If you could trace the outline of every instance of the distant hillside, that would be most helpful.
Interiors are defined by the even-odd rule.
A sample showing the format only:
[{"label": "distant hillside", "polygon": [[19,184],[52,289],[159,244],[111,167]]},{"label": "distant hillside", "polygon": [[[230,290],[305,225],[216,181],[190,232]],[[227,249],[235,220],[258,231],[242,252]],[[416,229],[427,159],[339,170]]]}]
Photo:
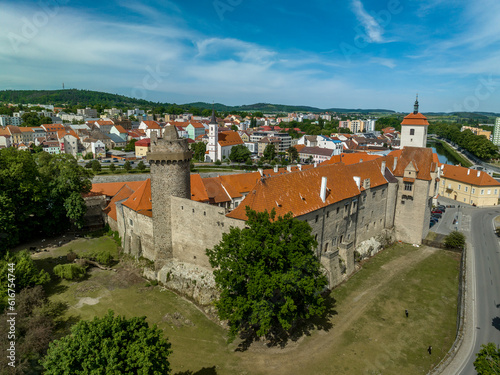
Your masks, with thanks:
[{"label": "distant hillside", "polygon": [[99,104],[108,107],[125,107],[148,106],[154,107],[159,105],[159,103],[155,103],[144,100],[131,98],[122,95],[112,94],[101,92],[88,90],[67,89],[63,90],[0,90],[0,102],[28,104],[28,103],[39,104],[53,104],[58,106],[63,104],[72,105],[89,105],[91,106]]}]

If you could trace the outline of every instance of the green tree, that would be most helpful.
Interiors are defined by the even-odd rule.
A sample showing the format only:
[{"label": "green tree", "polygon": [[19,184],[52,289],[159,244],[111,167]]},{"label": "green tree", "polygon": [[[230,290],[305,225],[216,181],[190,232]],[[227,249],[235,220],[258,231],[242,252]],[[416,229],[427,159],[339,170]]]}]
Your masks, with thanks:
[{"label": "green tree", "polygon": [[33,112],[28,112],[21,115],[21,118],[23,122],[23,126],[30,127],[35,127],[40,125],[40,118],[37,113]]},{"label": "green tree", "polygon": [[196,160],[201,162],[205,160],[206,144],[203,142],[195,142],[190,145],[190,147],[193,152],[193,158]]},{"label": "green tree", "polygon": [[481,345],[481,349],[476,355],[476,359],[474,362],[474,366],[476,371],[478,375],[496,375],[500,374],[500,348],[493,343],[489,343],[486,345]]},{"label": "green tree", "polygon": [[107,315],[102,318],[95,317],[92,321],[81,321],[71,328],[71,334],[51,343],[47,354],[42,362],[46,374],[167,374],[171,372],[168,356],[172,353],[170,349],[171,345],[163,336],[163,332],[155,326],[149,327],[145,317],[134,317],[128,320],[121,316],[114,316],[113,311],[109,310]]},{"label": "green tree", "polygon": [[99,161],[97,160],[93,160],[91,163],[92,170],[96,173],[100,171],[101,171],[101,165]]},{"label": "green tree", "polygon": [[143,171],[147,168],[146,167],[143,161],[140,161],[137,166],[137,168],[139,171]]},{"label": "green tree", "polygon": [[275,145],[273,144],[268,144],[264,150],[263,155],[263,159],[266,160],[270,161],[275,159],[276,154]]},{"label": "green tree", "polygon": [[251,155],[250,151],[246,146],[242,145],[236,145],[231,148],[231,152],[228,158],[232,161],[241,163],[246,161]]},{"label": "green tree", "polygon": [[131,170],[132,166],[131,168],[131,164],[130,161],[127,160],[127,162],[126,160],[123,166],[123,169],[127,171],[127,172]]},{"label": "green tree", "polygon": [[113,162],[111,162],[110,165],[109,170],[112,172],[114,172],[116,169],[115,163]]},{"label": "green tree", "polygon": [[45,116],[47,117],[44,117],[40,118],[40,122],[39,120],[40,125],[45,124],[52,124],[52,119],[53,118]]},{"label": "green tree", "polygon": [[453,231],[445,237],[445,246],[448,248],[463,249],[465,245],[465,235],[462,233],[457,231]]},{"label": "green tree", "polygon": [[297,150],[294,146],[290,146],[287,150],[288,155],[291,162],[292,162],[299,159],[299,154]]},{"label": "green tree", "polygon": [[322,274],[319,261],[312,250],[318,245],[311,233],[311,228],[307,222],[294,219],[291,213],[276,219],[275,211],[258,213],[247,208],[247,229],[231,228],[229,233],[224,234],[221,242],[213,248],[206,251],[213,270],[216,283],[220,291],[220,298],[215,303],[220,319],[228,320],[230,329],[229,338],[233,339],[238,334],[275,338],[291,332],[300,321],[324,314],[325,304],[321,293],[328,284],[326,277]]},{"label": "green tree", "polygon": [[[38,362],[44,355],[55,335],[54,331],[58,328],[55,319],[61,315],[65,308],[65,304],[61,302],[57,303],[48,301],[41,286],[36,286],[22,289],[16,296],[16,314],[15,318],[16,326],[16,345],[15,370],[11,372],[6,371],[9,367],[7,362],[11,362],[5,354],[0,357],[0,368],[3,368],[2,374],[41,374],[43,370]],[[7,319],[0,319],[0,332],[9,332],[10,325]],[[7,353],[10,345],[10,340],[0,340],[0,349],[2,353]]]},{"label": "green tree", "polygon": [[219,166],[220,164],[221,166],[221,162],[219,159],[215,161],[214,164],[215,165]]},{"label": "green tree", "polygon": [[14,281],[16,293],[19,293],[22,289],[39,285],[43,285],[50,281],[50,276],[46,271],[38,269],[34,263],[29,253],[25,250],[14,254],[7,252],[4,257],[0,261],[0,283],[0,312],[8,305],[8,285],[10,282],[8,279],[9,270],[10,269],[9,264],[14,264]]},{"label": "green tree", "polygon": [[21,229],[24,241],[38,234],[53,234],[65,230],[73,222],[80,226],[85,210],[85,204],[81,194],[90,191],[92,172],[79,166],[75,158],[68,154],[52,155],[44,152],[33,154],[28,151],[19,151],[13,148],[0,149],[0,251],[4,250],[19,243]]},{"label": "green tree", "polygon": [[128,152],[135,151],[135,143],[138,141],[135,139],[131,139],[126,145],[124,149],[124,151]]}]

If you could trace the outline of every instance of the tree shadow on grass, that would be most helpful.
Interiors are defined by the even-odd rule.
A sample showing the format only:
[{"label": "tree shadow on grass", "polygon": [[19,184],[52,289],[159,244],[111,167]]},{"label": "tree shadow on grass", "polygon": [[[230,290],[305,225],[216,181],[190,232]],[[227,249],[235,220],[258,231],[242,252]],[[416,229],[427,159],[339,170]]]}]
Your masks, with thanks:
[{"label": "tree shadow on grass", "polygon": [[[313,330],[322,330],[328,332],[333,326],[330,320],[337,313],[334,309],[336,301],[329,291],[324,297],[325,301],[325,313],[320,317],[316,317],[306,321],[297,322],[290,330],[286,331],[281,329],[270,332],[264,339],[268,347],[276,347],[285,348],[289,341],[295,342],[304,336],[310,336]],[[255,342],[263,340],[257,336],[254,329],[247,329],[240,332],[240,337],[243,341],[237,346],[236,351],[246,351],[254,341]]]},{"label": "tree shadow on grass", "polygon": [[206,368],[204,367],[198,371],[194,372],[189,370],[175,373],[174,375],[217,375],[217,372],[215,366]]},{"label": "tree shadow on grass", "polygon": [[498,330],[500,330],[500,317],[496,317],[492,319],[492,326]]}]

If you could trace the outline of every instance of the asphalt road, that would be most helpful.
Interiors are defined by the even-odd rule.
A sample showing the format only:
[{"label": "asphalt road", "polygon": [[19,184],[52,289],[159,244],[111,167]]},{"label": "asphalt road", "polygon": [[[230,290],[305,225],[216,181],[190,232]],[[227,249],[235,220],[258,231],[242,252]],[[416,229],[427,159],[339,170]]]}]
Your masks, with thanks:
[{"label": "asphalt road", "polygon": [[462,219],[461,228],[469,237],[470,253],[473,257],[474,262],[474,274],[468,275],[474,279],[472,299],[473,306],[472,331],[473,338],[472,343],[456,360],[462,362],[456,373],[460,375],[471,375],[476,374],[473,364],[477,353],[482,345],[492,342],[500,346],[500,251],[499,240],[494,232],[494,218],[500,214],[500,208],[462,208]]}]

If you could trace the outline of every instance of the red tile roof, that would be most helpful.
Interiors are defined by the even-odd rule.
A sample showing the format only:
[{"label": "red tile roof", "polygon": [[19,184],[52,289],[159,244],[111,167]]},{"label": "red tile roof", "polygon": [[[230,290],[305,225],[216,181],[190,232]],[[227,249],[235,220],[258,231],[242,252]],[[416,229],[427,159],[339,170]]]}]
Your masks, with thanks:
[{"label": "red tile roof", "polygon": [[222,186],[220,179],[217,177],[212,178],[204,178],[203,181],[208,196],[211,203],[216,203],[229,202],[231,199]]},{"label": "red tile roof", "polygon": [[134,192],[129,186],[125,184],[122,187],[118,192],[111,200],[108,205],[105,209],[104,212],[109,216],[116,221],[117,221],[116,203],[122,200],[129,198]]},{"label": "red tile roof", "polygon": [[431,180],[432,178],[430,173],[435,171],[438,165],[434,160],[432,149],[426,148],[410,147],[408,146],[401,150],[392,151],[389,155],[394,157],[398,157],[397,165],[393,173],[396,177],[403,177],[405,168],[407,167],[409,163],[413,163],[417,170],[417,179],[424,180]]},{"label": "red tile roof", "polygon": [[151,183],[150,179],[146,179],[143,183],[123,204],[125,206],[131,209],[140,213],[144,213],[144,211],[152,211],[151,194]]},{"label": "red tile roof", "polygon": [[155,121],[147,120],[148,121],[143,121],[141,122],[145,123],[148,129],[161,129],[160,125]]},{"label": "red tile roof", "polygon": [[[274,208],[280,217],[289,212],[293,212],[294,218],[332,204],[355,196],[359,194],[359,190],[351,174],[343,163],[327,165],[296,172],[278,175],[268,178],[260,179],[253,190],[248,194],[240,205],[226,216],[246,221],[245,207],[247,206],[256,211],[261,212],[267,209],[269,211]],[[320,189],[322,177],[327,177],[327,191],[325,203],[320,199]]]},{"label": "red tile roof", "polygon": [[144,183],[144,180],[140,181],[119,182],[103,183],[93,183],[91,191],[94,192],[101,193],[109,197],[112,197],[116,195],[124,185],[128,185],[128,187],[135,191]]},{"label": "red tile roof", "polygon": [[381,157],[380,155],[372,155],[364,153],[343,153],[341,154],[332,156],[330,160],[324,162],[321,164],[333,164],[341,162],[347,165],[349,165],[367,161],[377,159]]},{"label": "red tile roof", "polygon": [[114,126],[115,128],[119,133],[125,134],[128,132],[120,125],[116,125]]},{"label": "red tile roof", "polygon": [[477,186],[500,186],[499,182],[485,172],[481,171],[474,170],[459,166],[455,166],[444,164],[442,176],[445,178]]},{"label": "red tile roof", "polygon": [[202,202],[207,202],[209,201],[209,197],[205,188],[205,186],[201,177],[199,174],[193,174],[190,176],[191,186],[191,200]]},{"label": "red tile roof", "polygon": [[426,117],[422,114],[421,113],[417,113],[417,114],[412,113],[404,117],[403,121],[400,125],[429,125],[429,124]]},{"label": "red tile roof", "polygon": [[221,147],[233,145],[237,145],[244,144],[238,132],[232,131],[224,131],[219,133],[218,134],[218,142]]},{"label": "red tile roof", "polygon": [[139,139],[136,143],[135,141],[135,146],[149,147],[151,142],[150,138],[144,138],[140,140]]}]

